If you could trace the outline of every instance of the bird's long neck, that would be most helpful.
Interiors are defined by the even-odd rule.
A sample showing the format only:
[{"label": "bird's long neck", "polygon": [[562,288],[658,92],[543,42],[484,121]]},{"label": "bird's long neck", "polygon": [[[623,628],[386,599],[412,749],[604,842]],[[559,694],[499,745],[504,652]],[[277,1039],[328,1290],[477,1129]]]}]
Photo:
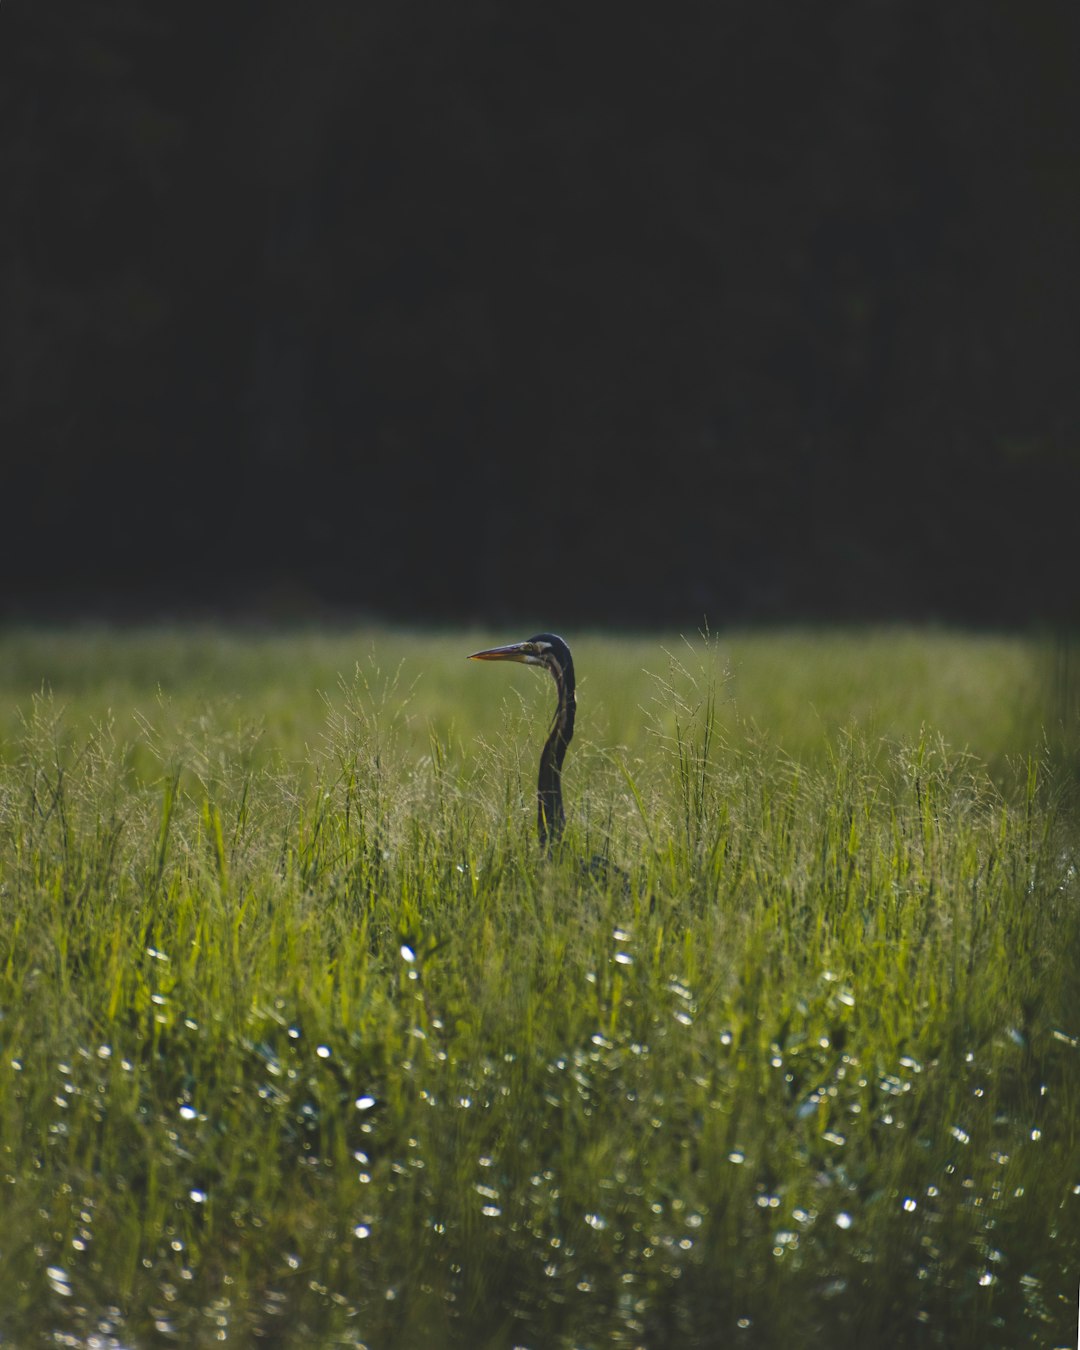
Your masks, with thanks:
[{"label": "bird's long neck", "polygon": [[558,688],[558,702],[551,731],[541,754],[538,781],[538,831],[541,848],[550,853],[562,834],[565,822],[561,785],[561,770],[567,748],[573,736],[576,710],[575,680],[572,662],[564,668],[549,666]]}]

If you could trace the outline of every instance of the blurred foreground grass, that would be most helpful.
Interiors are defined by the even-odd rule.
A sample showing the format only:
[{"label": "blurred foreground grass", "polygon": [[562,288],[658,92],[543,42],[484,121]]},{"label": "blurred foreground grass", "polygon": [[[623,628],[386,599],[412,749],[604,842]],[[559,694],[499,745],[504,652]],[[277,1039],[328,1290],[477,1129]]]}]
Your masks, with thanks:
[{"label": "blurred foreground grass", "polygon": [[[580,673],[578,736],[567,759],[568,853],[545,864],[532,839],[535,766],[554,692],[537,671],[469,666],[465,654],[507,634],[173,632],[12,632],[0,638],[0,1184],[0,1336],[20,1345],[204,1345],[261,1338],[277,1345],[458,1346],[1068,1345],[1075,1330],[1080,1220],[1076,686],[1066,649],[1036,640],[930,632],[727,634],[708,640],[569,637]],[[574,858],[609,851],[629,879],[584,877]]]}]

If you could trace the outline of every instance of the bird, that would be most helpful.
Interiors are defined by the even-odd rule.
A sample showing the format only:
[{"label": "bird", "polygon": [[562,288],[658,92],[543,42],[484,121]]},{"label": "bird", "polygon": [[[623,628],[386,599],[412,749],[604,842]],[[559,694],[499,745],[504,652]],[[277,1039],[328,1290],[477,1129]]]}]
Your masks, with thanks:
[{"label": "bird", "polygon": [[566,752],[574,733],[576,707],[574,666],[569,646],[561,637],[551,633],[540,633],[524,641],[486,649],[470,654],[469,660],[505,660],[543,667],[553,675],[558,693],[557,704],[550,732],[541,753],[537,789],[537,824],[541,849],[550,856],[559,842],[565,827],[565,815],[561,785],[561,772]]}]

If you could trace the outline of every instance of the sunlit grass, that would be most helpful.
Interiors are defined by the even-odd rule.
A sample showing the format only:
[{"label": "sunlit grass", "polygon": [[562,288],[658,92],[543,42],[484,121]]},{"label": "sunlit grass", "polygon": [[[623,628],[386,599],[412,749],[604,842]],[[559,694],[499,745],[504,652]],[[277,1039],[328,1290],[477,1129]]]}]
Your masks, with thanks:
[{"label": "sunlit grass", "polygon": [[[565,776],[570,819],[565,857],[543,863],[533,840],[535,766],[554,691],[537,671],[467,665],[488,634],[228,635],[15,633],[0,641],[0,686],[6,693],[0,785],[0,961],[1,1333],[17,1344],[207,1344],[265,1336],[279,1344],[396,1346],[1067,1345],[1074,1325],[1080,1230],[1075,692],[1046,645],[1016,638],[906,632],[574,640],[581,710]],[[626,874],[582,875],[577,858],[607,852]]]}]

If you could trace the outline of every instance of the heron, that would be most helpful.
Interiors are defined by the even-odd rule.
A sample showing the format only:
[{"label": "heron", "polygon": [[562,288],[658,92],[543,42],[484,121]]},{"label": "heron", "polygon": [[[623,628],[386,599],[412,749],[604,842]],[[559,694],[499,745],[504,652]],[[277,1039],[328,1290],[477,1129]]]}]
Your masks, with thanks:
[{"label": "heron", "polygon": [[540,633],[524,641],[474,652],[468,659],[513,661],[546,668],[554,678],[559,693],[551,730],[541,753],[537,790],[537,824],[541,849],[550,855],[560,838],[566,825],[561,786],[561,771],[566,752],[573,735],[576,709],[574,665],[569,647],[561,637],[551,633]]}]

